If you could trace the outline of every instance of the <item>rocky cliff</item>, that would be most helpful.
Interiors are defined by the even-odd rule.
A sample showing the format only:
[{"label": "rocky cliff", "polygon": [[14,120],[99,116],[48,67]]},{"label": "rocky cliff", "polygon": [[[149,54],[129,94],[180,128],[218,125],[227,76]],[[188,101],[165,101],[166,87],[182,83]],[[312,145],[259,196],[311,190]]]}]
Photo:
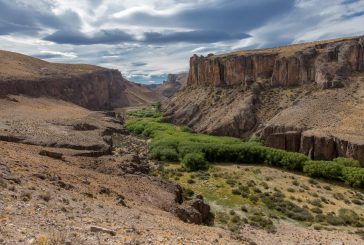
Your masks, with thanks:
[{"label": "rocky cliff", "polygon": [[226,135],[240,137],[248,137],[253,134],[259,134],[265,141],[267,145],[292,151],[300,151],[315,159],[331,159],[338,156],[348,156],[359,160],[364,164],[364,37],[359,37],[293,45],[278,48],[244,51],[221,55],[210,55],[206,57],[194,55],[190,61],[190,69],[187,88],[179,92],[168,101],[163,104],[166,119],[175,123],[187,124],[196,131],[220,135]]},{"label": "rocky cliff", "polygon": [[269,80],[272,86],[295,86],[315,82],[325,88],[342,86],[342,80],[349,76],[353,72],[360,71],[364,71],[364,38],[359,38],[346,39],[317,43],[313,43],[293,45],[281,48],[257,50],[258,51],[246,51],[224,55],[210,55],[206,57],[194,55],[190,61],[190,70],[188,80],[188,85],[211,85],[218,86],[241,85],[247,85],[262,80]]},{"label": "rocky cliff", "polygon": [[124,78],[119,71],[90,65],[80,65],[58,64],[46,62],[35,58],[19,54],[5,51],[0,51],[0,96],[21,94],[33,97],[49,97],[68,101],[89,109],[98,110],[109,109],[116,107],[135,105],[135,101],[139,102],[136,104],[153,102],[159,100],[159,95],[150,91],[146,91],[135,86]]}]

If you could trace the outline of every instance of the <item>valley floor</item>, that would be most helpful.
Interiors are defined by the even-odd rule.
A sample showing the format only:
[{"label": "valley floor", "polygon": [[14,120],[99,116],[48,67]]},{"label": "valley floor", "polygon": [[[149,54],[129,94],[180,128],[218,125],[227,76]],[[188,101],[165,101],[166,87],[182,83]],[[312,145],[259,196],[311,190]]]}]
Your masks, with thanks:
[{"label": "valley floor", "polygon": [[[337,213],[340,209],[353,210],[363,219],[364,209],[363,205],[364,197],[361,190],[354,190],[339,184],[312,179],[308,177],[274,168],[262,166],[227,164],[214,164],[208,172],[185,172],[180,169],[180,164],[167,164],[156,173],[165,178],[177,181],[189,193],[196,195],[202,194],[211,206],[215,216],[215,226],[229,228],[234,234],[250,239],[258,244],[350,244],[354,245],[363,243],[363,239],[356,234],[363,234],[363,228],[334,224],[330,224],[325,221],[298,221],[288,217],[284,212],[279,212],[260,200],[260,193],[282,193],[286,200],[311,211],[317,209],[324,214],[332,212]],[[244,187],[249,187],[248,193],[244,193]],[[256,196],[258,200],[254,200]]]}]

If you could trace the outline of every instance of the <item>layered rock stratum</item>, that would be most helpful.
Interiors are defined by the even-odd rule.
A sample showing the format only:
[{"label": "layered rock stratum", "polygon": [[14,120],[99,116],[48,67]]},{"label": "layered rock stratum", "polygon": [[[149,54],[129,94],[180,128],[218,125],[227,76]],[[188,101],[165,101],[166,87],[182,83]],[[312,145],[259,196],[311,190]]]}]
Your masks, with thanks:
[{"label": "layered rock stratum", "polygon": [[305,153],[313,159],[330,159],[340,156],[352,157],[364,163],[364,37],[350,38],[299,44],[276,48],[244,51],[219,55],[210,54],[206,57],[194,55],[191,59],[187,87],[162,105],[167,120],[175,123],[186,124],[196,131],[218,135],[227,135],[245,138],[257,133],[263,138],[268,146]]}]

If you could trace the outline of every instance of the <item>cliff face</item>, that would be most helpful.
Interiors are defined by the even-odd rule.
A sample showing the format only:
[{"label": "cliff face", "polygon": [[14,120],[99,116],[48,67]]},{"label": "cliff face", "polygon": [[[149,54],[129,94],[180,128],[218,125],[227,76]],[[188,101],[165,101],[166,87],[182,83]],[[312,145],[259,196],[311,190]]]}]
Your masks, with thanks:
[{"label": "cliff face", "polygon": [[218,56],[210,55],[206,57],[194,55],[190,61],[190,70],[188,80],[188,85],[211,85],[215,86],[248,85],[254,82],[262,80],[269,80],[272,86],[295,86],[315,82],[325,88],[342,86],[342,81],[353,72],[360,71],[364,71],[364,38],[355,38],[351,39],[308,45],[293,45],[282,48],[253,51],[249,51]]},{"label": "cliff face", "polygon": [[364,165],[364,37],[354,38],[293,45],[279,48],[245,51],[222,55],[210,55],[206,57],[194,55],[190,61],[190,70],[188,78],[188,86],[163,104],[166,119],[172,122],[187,124],[196,131],[220,135],[227,135],[239,137],[247,137],[254,133],[262,136],[268,146],[305,153],[314,159],[330,159],[340,156],[348,156],[359,160]]},{"label": "cliff face", "polygon": [[220,57],[211,56],[207,57],[199,57],[195,54],[190,61],[190,70],[188,80],[188,85],[212,85],[216,86],[235,85],[247,83],[261,79],[267,79],[272,75],[274,64],[277,54],[247,54],[249,55]]},{"label": "cliff face", "polygon": [[109,109],[116,106],[123,106],[123,99],[122,94],[126,87],[127,82],[117,70],[103,70],[66,78],[58,77],[42,78],[38,80],[16,80],[0,81],[0,94],[5,95],[10,94],[17,95],[21,94],[33,97],[40,97],[42,96],[60,99],[71,102],[86,108],[98,110],[101,109]]}]

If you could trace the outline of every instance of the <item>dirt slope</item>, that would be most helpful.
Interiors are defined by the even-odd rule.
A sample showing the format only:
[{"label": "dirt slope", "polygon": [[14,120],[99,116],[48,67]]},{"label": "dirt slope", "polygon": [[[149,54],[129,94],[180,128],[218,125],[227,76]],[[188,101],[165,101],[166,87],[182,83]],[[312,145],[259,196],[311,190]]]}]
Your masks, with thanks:
[{"label": "dirt slope", "polygon": [[364,165],[364,112],[363,108],[364,46],[364,39],[360,37],[316,42],[269,49],[245,51],[222,55],[210,55],[206,57],[192,56],[190,63],[188,86],[163,104],[166,118],[175,123],[187,124],[196,131],[220,135],[227,135],[241,137],[248,137],[256,132],[265,139],[267,145],[292,151],[299,151],[307,154],[314,159],[331,159],[338,156],[346,156],[356,158]]},{"label": "dirt slope", "polygon": [[152,90],[149,88],[141,84],[132,83],[128,83],[126,86],[125,92],[125,98],[126,96],[125,103],[129,106],[136,106],[145,105],[153,103],[164,100],[165,96],[162,95],[154,90]]}]

